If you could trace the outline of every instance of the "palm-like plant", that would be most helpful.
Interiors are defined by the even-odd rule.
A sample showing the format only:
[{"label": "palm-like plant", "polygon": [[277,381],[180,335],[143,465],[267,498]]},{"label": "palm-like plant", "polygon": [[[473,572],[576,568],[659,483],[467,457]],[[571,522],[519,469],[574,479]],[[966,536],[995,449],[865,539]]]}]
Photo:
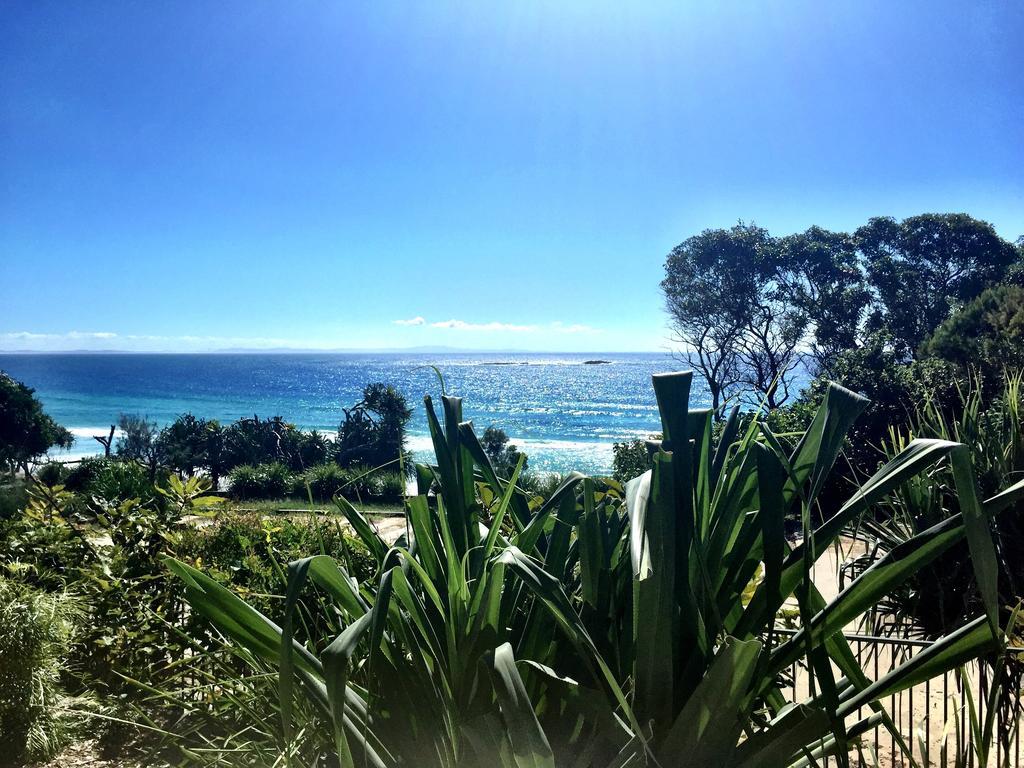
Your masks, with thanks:
[{"label": "palm-like plant", "polygon": [[[185,581],[188,601],[245,651],[278,666],[285,741],[290,740],[296,683],[329,724],[336,756],[344,766],[612,766],[673,765],[772,766],[806,764],[827,752],[844,760],[852,741],[870,727],[893,726],[876,702],[1000,645],[994,554],[988,520],[1024,494],[1023,482],[982,503],[978,500],[965,447],[942,439],[912,441],[823,524],[811,526],[816,498],[865,399],[833,384],[807,432],[791,452],[756,418],[741,432],[734,412],[715,444],[710,410],[688,410],[691,373],[654,377],[665,437],[649,472],[621,487],[573,474],[537,509],[516,486],[518,468],[507,481],[496,474],[455,397],[443,397],[443,425],[426,399],[437,464],[418,468],[421,493],[406,502],[410,534],[389,545],[354,507],[339,498],[338,504],[379,564],[374,582],[358,584],[332,558],[312,557],[289,565],[286,620],[280,628],[204,574],[174,560],[168,564]],[[966,538],[986,611],[879,680],[868,681],[843,638],[842,629],[925,565]],[[811,581],[811,566],[847,526],[891,491],[945,459],[952,467],[962,511],[888,553],[828,604]],[[340,633],[324,647],[316,637],[297,642],[293,606],[311,580],[339,617]],[[788,701],[780,684],[782,671],[805,658],[817,683],[807,702]],[[774,635],[775,619],[786,600],[797,601],[802,629],[784,642]],[[804,541],[791,548],[783,530],[787,514],[803,520]],[[479,486],[500,501],[485,508]]]}]

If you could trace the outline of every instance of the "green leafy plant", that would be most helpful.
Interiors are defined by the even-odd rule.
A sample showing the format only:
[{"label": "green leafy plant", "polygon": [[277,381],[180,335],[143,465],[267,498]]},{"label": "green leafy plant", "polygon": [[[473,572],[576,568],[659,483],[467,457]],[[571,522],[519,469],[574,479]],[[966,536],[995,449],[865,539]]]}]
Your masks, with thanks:
[{"label": "green leafy plant", "polygon": [[291,473],[285,465],[278,463],[256,465],[244,465],[234,468],[229,475],[229,489],[233,498],[244,500],[279,499],[287,497],[293,486],[294,481]]},{"label": "green leafy plant", "polygon": [[67,649],[74,641],[76,627],[81,625],[84,611],[67,593],[46,593],[0,576],[0,714],[0,751],[6,764],[42,761],[51,758],[82,731],[83,717],[69,712],[87,707],[89,702],[70,696],[64,688],[62,673],[66,673]]},{"label": "green leafy plant", "polygon": [[[995,556],[988,521],[1024,496],[1024,482],[982,502],[977,495],[968,449],[948,440],[914,440],[821,524],[812,525],[814,505],[865,399],[837,386],[830,387],[810,426],[790,451],[760,419],[741,430],[735,414],[713,440],[712,411],[688,409],[691,374],[673,374],[653,380],[665,434],[651,471],[621,487],[573,474],[539,506],[515,488],[521,463],[506,482],[498,476],[469,423],[462,423],[460,399],[443,397],[443,423],[425,400],[437,465],[416,468],[421,494],[407,500],[409,536],[385,542],[362,513],[341,498],[337,502],[377,565],[373,580],[357,582],[335,558],[318,555],[290,563],[283,621],[277,625],[197,568],[169,559],[194,610],[210,619],[235,648],[278,668],[284,750],[291,755],[331,749],[342,765],[632,766],[680,764],[738,766],[803,765],[831,753],[844,760],[860,735],[881,724],[903,740],[877,701],[1000,646]],[[845,642],[841,630],[961,540],[970,547],[983,612],[876,681],[868,679]],[[811,578],[813,564],[839,535],[895,488],[947,461],[951,466],[962,512],[918,534],[855,579],[836,599],[826,604]],[[340,621],[336,635],[308,635],[293,609],[311,583]],[[817,688],[804,701],[787,700],[782,672],[801,659],[813,670]],[[789,599],[797,603],[800,631],[785,640],[774,635],[775,621]],[[803,542],[791,547],[782,526],[787,515],[802,520]],[[478,487],[488,485],[499,502],[482,505]],[[304,708],[317,719],[297,720],[296,695]]]}]

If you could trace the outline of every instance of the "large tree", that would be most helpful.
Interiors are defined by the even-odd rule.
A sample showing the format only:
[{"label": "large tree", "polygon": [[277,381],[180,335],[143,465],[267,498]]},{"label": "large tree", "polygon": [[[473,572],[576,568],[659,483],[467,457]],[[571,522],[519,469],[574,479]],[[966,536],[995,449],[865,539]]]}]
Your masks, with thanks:
[{"label": "large tree", "polygon": [[937,326],[952,313],[976,297],[986,288],[1002,280],[1019,257],[1014,245],[1000,238],[991,225],[964,214],[925,214],[898,221],[891,217],[875,217],[855,232],[855,239],[877,301],[869,319],[869,330],[883,329],[889,333],[903,355],[909,357]]},{"label": "large tree", "polygon": [[809,322],[808,353],[818,371],[828,371],[842,352],[858,347],[863,319],[872,296],[859,263],[854,239],[848,233],[834,232],[815,226],[803,232],[780,238],[777,243],[777,280],[786,297],[800,309]]},{"label": "large tree", "polygon": [[73,443],[73,435],[44,412],[41,402],[35,397],[33,389],[0,371],[0,465],[8,470],[22,469],[27,472],[30,463],[54,447],[70,448]]},{"label": "large tree", "polygon": [[719,413],[729,397],[764,398],[771,408],[781,405],[790,397],[793,371],[801,362],[810,318],[791,287],[801,280],[789,271],[781,257],[779,242],[770,237],[765,229],[740,223],[730,229],[707,230],[684,241],[667,256],[665,278],[661,284],[673,330],[693,367],[706,379],[713,408]]},{"label": "large tree", "polygon": [[755,271],[760,252],[769,240],[766,230],[741,223],[729,229],[706,230],[684,241],[669,253],[661,286],[675,339],[682,345],[690,363],[706,381],[713,409],[719,414],[727,399],[733,395],[741,380],[738,341],[750,321],[752,305],[758,294],[758,281]]}]

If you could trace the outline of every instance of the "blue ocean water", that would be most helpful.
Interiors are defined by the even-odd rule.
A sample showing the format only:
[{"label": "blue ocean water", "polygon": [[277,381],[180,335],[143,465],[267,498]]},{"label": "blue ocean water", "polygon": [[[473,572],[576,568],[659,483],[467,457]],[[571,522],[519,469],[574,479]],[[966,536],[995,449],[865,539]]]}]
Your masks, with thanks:
[{"label": "blue ocean water", "polygon": [[[528,456],[531,470],[564,472],[574,469],[594,474],[611,470],[612,442],[645,436],[661,430],[650,375],[683,367],[666,354],[337,354],[32,354],[0,355],[0,369],[35,388],[48,413],[76,434],[73,456],[95,453],[100,446],[90,436],[105,433],[122,412],[144,415],[163,425],[185,412],[226,421],[254,415],[281,416],[303,428],[335,431],[342,418],[342,408],[358,402],[363,385],[377,381],[393,384],[404,392],[415,409],[409,432],[409,447],[422,459],[432,455],[422,403],[423,394],[440,395],[440,383],[432,365],[442,373],[448,393],[464,397],[465,417],[473,420],[479,432],[489,425],[500,426]],[[695,380],[693,406],[707,404],[702,384]],[[586,365],[592,359],[608,360],[610,364]]]}]

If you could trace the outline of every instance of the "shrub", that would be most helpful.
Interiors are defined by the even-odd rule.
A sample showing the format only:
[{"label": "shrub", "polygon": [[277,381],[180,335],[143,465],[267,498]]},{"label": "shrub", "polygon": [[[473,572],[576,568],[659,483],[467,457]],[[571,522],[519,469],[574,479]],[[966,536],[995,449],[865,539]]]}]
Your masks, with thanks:
[{"label": "shrub", "polygon": [[502,478],[509,478],[514,471],[521,457],[524,457],[522,469],[523,473],[527,470],[528,462],[523,454],[516,445],[511,443],[507,434],[502,429],[492,426],[488,426],[479,440],[495,471]]},{"label": "shrub", "polygon": [[36,480],[46,485],[52,486],[63,485],[69,471],[65,464],[61,462],[48,462],[36,470],[34,474]]},{"label": "shrub", "polygon": [[621,442],[614,442],[613,447],[613,468],[612,475],[614,479],[622,483],[626,482],[646,472],[650,467],[651,463],[646,441],[637,439]]},{"label": "shrub", "polygon": [[92,497],[103,506],[113,507],[135,498],[144,504],[160,504],[161,498],[157,493],[148,469],[134,461],[108,461],[103,464],[84,490],[85,494]]},{"label": "shrub", "polygon": [[61,684],[61,675],[81,612],[77,604],[65,594],[47,594],[0,576],[0,752],[5,764],[47,760],[56,754],[74,735],[80,721],[67,714],[69,700]]},{"label": "shrub", "polygon": [[239,500],[273,500],[287,497],[293,486],[293,478],[287,467],[277,462],[253,466],[245,465],[234,468],[229,475],[229,490],[232,497]]},{"label": "shrub", "polygon": [[348,480],[342,491],[342,495],[349,499],[368,500],[372,499],[387,500],[393,500],[401,498],[405,491],[405,480],[401,473],[394,471],[375,469],[361,465],[355,465],[346,469]]},{"label": "shrub", "polygon": [[98,476],[102,469],[115,460],[101,457],[87,457],[72,465],[64,482],[65,488],[73,493],[86,494],[94,479]]},{"label": "shrub", "polygon": [[[267,594],[282,589],[283,564],[316,553],[324,553],[351,563],[353,575],[360,580],[368,579],[375,573],[375,566],[365,546],[357,539],[346,533],[336,520],[323,521],[314,517],[298,520],[283,518],[267,519],[257,513],[226,515],[205,528],[188,528],[181,533],[176,549],[178,556],[189,561],[201,563],[217,575],[220,580],[246,593]],[[280,601],[272,601],[265,606],[272,614],[280,610]]]},{"label": "shrub", "polygon": [[316,502],[330,502],[351,479],[351,473],[332,462],[316,465],[307,470],[295,478],[293,493],[300,498],[306,498],[308,491]]}]

